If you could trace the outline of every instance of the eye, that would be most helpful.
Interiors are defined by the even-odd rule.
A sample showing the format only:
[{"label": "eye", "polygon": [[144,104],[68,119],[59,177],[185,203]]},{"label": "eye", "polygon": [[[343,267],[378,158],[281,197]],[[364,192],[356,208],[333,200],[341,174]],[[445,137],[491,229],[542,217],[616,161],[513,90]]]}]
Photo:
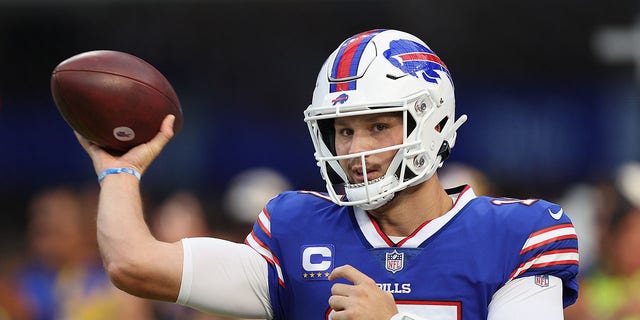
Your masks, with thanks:
[{"label": "eye", "polygon": [[374,131],[382,131],[388,128],[388,125],[382,123],[378,123],[374,125]]},{"label": "eye", "polygon": [[342,136],[348,136],[353,135],[353,130],[348,128],[337,129],[338,134]]}]

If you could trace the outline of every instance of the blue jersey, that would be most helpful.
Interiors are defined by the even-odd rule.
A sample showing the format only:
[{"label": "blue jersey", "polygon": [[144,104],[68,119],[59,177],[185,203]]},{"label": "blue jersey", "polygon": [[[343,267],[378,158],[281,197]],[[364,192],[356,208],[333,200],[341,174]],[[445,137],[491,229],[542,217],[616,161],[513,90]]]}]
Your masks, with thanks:
[{"label": "blue jersey", "polygon": [[270,297],[275,319],[330,319],[332,311],[328,304],[332,282],[326,278],[335,267],[347,264],[351,265],[370,277],[383,289],[392,293],[400,310],[430,319],[486,319],[493,294],[510,280],[521,277],[534,276],[537,285],[544,286],[549,284],[549,275],[563,279],[563,302],[566,307],[574,302],[577,296],[578,250],[576,232],[570,220],[558,205],[541,200],[524,200],[482,197],[476,197],[468,186],[448,190],[455,202],[454,207],[444,215],[424,224],[403,240],[395,243],[383,233],[377,223],[364,211],[356,207],[345,207],[334,204],[325,194],[303,191],[283,193],[270,201],[263,210],[246,242],[261,254],[269,263]]}]

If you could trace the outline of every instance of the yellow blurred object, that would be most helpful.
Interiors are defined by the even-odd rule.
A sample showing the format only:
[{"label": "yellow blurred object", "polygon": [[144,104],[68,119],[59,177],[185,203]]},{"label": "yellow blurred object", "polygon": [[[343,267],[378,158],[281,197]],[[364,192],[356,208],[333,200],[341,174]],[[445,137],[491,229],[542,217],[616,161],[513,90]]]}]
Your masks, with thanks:
[{"label": "yellow blurred object", "polygon": [[598,319],[640,320],[640,272],[638,272],[631,277],[622,277],[610,276],[603,273],[599,273],[595,274],[584,282],[582,293],[588,298],[590,311]]}]

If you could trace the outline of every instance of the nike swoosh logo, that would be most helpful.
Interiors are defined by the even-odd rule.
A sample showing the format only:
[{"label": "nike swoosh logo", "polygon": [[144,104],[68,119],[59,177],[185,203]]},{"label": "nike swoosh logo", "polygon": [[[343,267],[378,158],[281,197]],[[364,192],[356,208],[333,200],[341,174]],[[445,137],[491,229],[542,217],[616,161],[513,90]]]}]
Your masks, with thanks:
[{"label": "nike swoosh logo", "polygon": [[549,214],[550,214],[553,219],[558,220],[560,219],[563,213],[563,209],[561,208],[559,211],[554,213],[554,212],[550,210],[552,209],[548,209]]}]

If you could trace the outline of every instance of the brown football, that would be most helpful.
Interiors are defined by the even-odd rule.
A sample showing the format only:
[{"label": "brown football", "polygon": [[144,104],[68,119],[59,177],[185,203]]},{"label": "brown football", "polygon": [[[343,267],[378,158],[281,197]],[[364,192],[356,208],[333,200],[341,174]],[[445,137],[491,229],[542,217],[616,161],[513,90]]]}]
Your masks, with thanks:
[{"label": "brown football", "polygon": [[172,86],[162,73],[150,64],[135,56],[124,52],[105,50],[98,50],[81,53],[63,61],[53,70],[51,78],[51,92],[58,110],[69,125],[84,137],[97,144],[111,150],[124,151],[150,140],[158,133],[162,121],[168,113],[175,115],[174,132],[178,133],[182,126],[182,109],[178,98]]}]

